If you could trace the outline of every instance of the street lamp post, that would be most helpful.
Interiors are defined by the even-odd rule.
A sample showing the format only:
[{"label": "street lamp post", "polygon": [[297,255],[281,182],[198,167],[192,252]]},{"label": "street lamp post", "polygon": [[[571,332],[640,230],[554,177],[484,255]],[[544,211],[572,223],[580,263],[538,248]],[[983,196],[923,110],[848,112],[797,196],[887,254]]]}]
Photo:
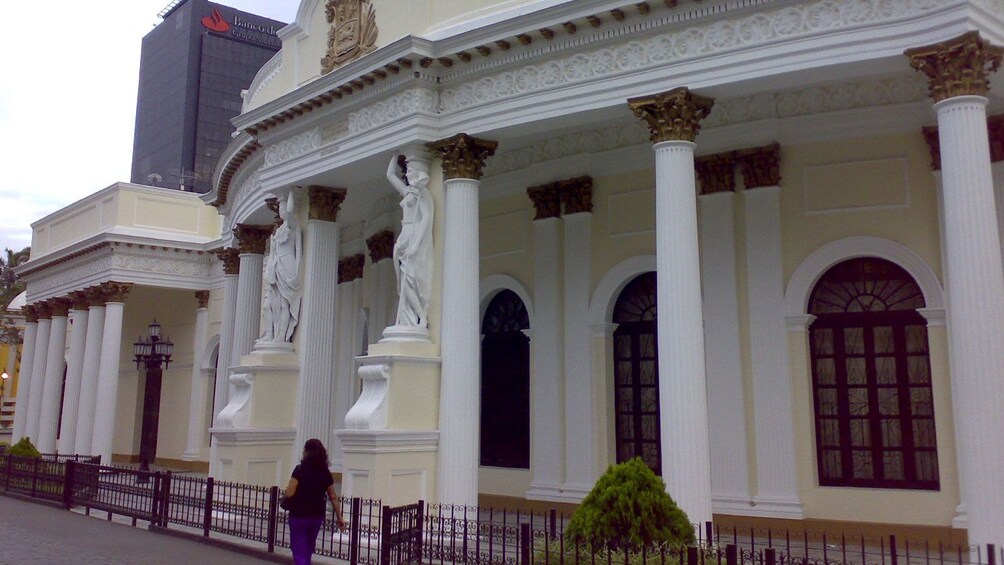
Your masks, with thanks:
[{"label": "street lamp post", "polygon": [[[140,455],[140,471],[149,471],[151,462],[156,456],[162,378],[163,371],[161,365],[166,369],[170,362],[174,344],[168,339],[161,338],[161,326],[155,321],[148,326],[148,336],[145,340],[142,336],[134,344],[135,361],[139,371],[145,368],[146,380],[141,434]],[[146,476],[141,476],[138,482],[146,482]]]},{"label": "street lamp post", "polygon": [[4,408],[3,399],[5,390],[5,386],[8,379],[10,377],[7,372],[4,371],[0,377],[0,428],[6,428],[3,422],[3,406]]}]

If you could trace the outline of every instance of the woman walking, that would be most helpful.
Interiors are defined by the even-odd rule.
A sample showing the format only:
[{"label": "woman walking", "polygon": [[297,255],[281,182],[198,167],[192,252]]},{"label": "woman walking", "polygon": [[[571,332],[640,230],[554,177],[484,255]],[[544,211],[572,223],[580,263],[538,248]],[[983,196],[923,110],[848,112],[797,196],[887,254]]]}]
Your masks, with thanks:
[{"label": "woman walking", "polygon": [[317,537],[323,524],[326,512],[326,497],[333,505],[339,530],[345,530],[345,522],[337,500],[329,467],[327,452],[321,441],[317,439],[309,439],[305,444],[301,463],[293,470],[291,478],[285,490],[285,496],[292,502],[289,511],[290,541],[295,565],[310,565]]}]

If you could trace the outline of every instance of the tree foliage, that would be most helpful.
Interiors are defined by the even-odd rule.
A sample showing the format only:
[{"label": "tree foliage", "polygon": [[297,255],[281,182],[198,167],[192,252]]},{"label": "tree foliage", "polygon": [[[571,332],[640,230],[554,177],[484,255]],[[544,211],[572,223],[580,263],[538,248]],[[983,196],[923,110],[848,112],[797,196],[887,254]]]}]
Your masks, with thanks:
[{"label": "tree foliage", "polygon": [[28,437],[22,437],[20,440],[8,449],[7,454],[12,456],[25,457],[40,458],[41,454],[38,450],[32,443]]},{"label": "tree foliage", "polygon": [[660,543],[679,544],[694,544],[694,534],[692,526],[685,512],[679,508],[666,491],[665,483],[638,457],[629,461],[611,466],[599,480],[574,514],[566,531],[569,540],[588,544],[595,550],[603,548],[610,550],[635,549]]},{"label": "tree foliage", "polygon": [[[20,251],[16,252],[7,247],[0,259],[0,314],[4,314],[4,310],[12,300],[25,290],[25,285],[15,274],[14,269],[28,261],[30,254],[30,247],[26,247]],[[18,343],[20,339],[20,333],[10,317],[0,317],[0,342],[7,343]]]}]

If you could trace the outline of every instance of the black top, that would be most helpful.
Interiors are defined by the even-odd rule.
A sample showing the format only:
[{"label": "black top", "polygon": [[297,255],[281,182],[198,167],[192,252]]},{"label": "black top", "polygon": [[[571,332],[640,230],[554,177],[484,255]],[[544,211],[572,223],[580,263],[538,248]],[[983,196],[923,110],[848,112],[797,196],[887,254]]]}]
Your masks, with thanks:
[{"label": "black top", "polygon": [[325,517],[327,501],[326,496],[327,488],[335,483],[327,468],[308,467],[301,464],[296,466],[292,473],[292,477],[297,479],[298,483],[295,493],[291,500],[292,506],[289,511],[291,516],[302,517]]}]

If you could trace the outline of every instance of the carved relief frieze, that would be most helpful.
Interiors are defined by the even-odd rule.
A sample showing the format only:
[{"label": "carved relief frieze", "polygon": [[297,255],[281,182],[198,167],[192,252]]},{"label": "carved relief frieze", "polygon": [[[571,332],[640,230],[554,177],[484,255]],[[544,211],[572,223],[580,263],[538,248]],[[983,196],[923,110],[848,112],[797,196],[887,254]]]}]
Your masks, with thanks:
[{"label": "carved relief frieze", "polygon": [[1004,57],[1004,48],[992,45],[989,41],[982,39],[977,31],[971,31],[953,39],[932,45],[907,50],[905,54],[910,60],[910,65],[928,77],[928,85],[932,99],[936,102],[957,96],[974,95],[985,96],[989,90],[989,75],[999,69]]},{"label": "carved relief frieze", "polygon": [[340,208],[346,197],[347,193],[347,189],[343,188],[327,187],[313,185],[308,187],[309,205],[308,219],[330,222],[336,222]]},{"label": "carved relief frieze", "polygon": [[372,263],[375,263],[381,260],[392,256],[395,239],[395,234],[390,230],[382,230],[369,237],[366,241]]},{"label": "carved relief frieze", "polygon": [[374,50],[378,34],[375,11],[369,0],[327,0],[325,4],[325,13],[327,21],[331,26],[328,33],[326,55],[321,59],[322,74],[326,74],[348,62]]},{"label": "carved relief frieze", "polygon": [[306,132],[287,138],[267,147],[265,151],[265,166],[268,167],[274,166],[294,159],[321,147],[321,132],[319,128],[314,128]]},{"label": "carved relief frieze", "polygon": [[363,277],[364,272],[365,258],[363,254],[359,253],[340,259],[338,265],[338,283],[350,282]]},{"label": "carved relief frieze", "polygon": [[498,145],[497,141],[486,140],[473,137],[467,134],[462,133],[449,138],[429,144],[429,149],[441,159],[445,180],[456,179],[470,179],[479,180],[482,176],[487,159],[493,155]]},{"label": "carved relief frieze", "polygon": [[434,114],[438,111],[439,97],[435,91],[425,88],[414,88],[370,105],[349,114],[348,123],[348,134],[355,134],[369,130],[388,123],[399,121],[403,118],[420,113]]},{"label": "carved relief frieze", "polygon": [[648,125],[652,143],[674,140],[680,140],[694,142],[700,130],[700,122],[710,113],[715,99],[693,93],[685,86],[651,96],[638,97],[627,100],[631,110]]}]

